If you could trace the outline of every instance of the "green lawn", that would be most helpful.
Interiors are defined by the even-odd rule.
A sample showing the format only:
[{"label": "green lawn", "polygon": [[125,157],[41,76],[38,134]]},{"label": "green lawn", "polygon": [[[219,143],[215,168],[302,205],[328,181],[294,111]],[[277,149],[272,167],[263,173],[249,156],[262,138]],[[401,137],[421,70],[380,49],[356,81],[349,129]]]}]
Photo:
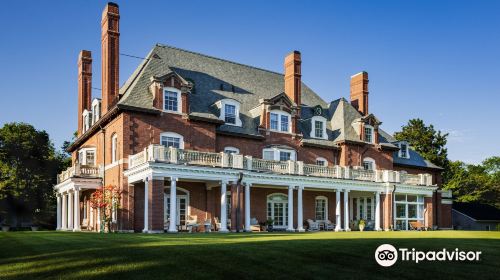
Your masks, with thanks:
[{"label": "green lawn", "polygon": [[[294,234],[282,233],[226,234],[126,234],[69,233],[61,232],[0,232],[0,279],[79,278],[113,279],[220,278],[242,279],[305,278],[331,279],[336,277],[351,278],[385,278],[389,277],[424,279],[440,278],[499,279],[500,269],[500,232],[435,231],[431,232],[359,232],[339,233],[329,232]],[[374,260],[375,248],[384,243],[421,250],[453,249],[482,251],[481,262],[422,262],[418,264],[398,261],[394,266],[387,268],[380,267]]]}]

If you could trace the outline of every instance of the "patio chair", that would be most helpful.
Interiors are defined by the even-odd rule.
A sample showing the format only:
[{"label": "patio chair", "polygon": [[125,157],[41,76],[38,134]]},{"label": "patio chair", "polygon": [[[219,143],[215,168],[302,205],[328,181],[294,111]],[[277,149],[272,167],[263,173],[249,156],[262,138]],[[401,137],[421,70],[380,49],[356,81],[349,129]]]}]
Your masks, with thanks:
[{"label": "patio chair", "polygon": [[331,220],[326,220],[324,226],[326,231],[331,230],[333,231],[335,228],[335,224],[330,221]]},{"label": "patio chair", "polygon": [[187,230],[191,233],[193,230],[193,228],[197,228],[198,227],[198,223],[197,216],[195,215],[191,216],[190,214],[187,218],[185,223],[186,225]]},{"label": "patio chair", "polygon": [[260,232],[261,230],[261,228],[259,223],[257,219],[255,218],[251,218],[250,223],[250,230],[253,232]]},{"label": "patio chair", "polygon": [[306,220],[308,224],[308,230],[311,231],[319,231],[319,223],[312,220],[312,219],[308,219]]},{"label": "patio chair", "polygon": [[421,223],[418,221],[414,221],[416,222],[409,222],[410,230],[415,230],[419,231],[423,230],[427,230],[425,226]]},{"label": "patio chair", "polygon": [[[218,231],[219,231],[221,227],[221,223],[219,219],[216,217],[214,217],[215,230]],[[231,227],[231,221],[232,220],[228,219],[227,223],[227,227],[230,231]]]}]

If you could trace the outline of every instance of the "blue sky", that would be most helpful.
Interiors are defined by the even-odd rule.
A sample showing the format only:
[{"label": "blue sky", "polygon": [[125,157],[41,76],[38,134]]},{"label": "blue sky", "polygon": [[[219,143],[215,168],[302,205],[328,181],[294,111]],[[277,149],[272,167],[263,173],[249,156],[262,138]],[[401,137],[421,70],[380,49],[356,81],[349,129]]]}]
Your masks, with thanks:
[{"label": "blue sky", "polygon": [[[301,50],[303,62],[303,81],[327,101],[349,96],[349,77],[362,70],[370,72],[370,109],[383,123],[383,128],[391,133],[397,130],[411,118],[419,118],[450,134],[448,146],[450,159],[476,163],[487,157],[500,154],[500,83],[500,16],[500,1],[315,1],[241,1],[118,1],[121,14],[121,53],[143,57],[158,42],[279,72],[283,72],[283,58],[291,50]],[[92,50],[94,59],[94,86],[100,89],[100,23],[101,13],[106,1],[26,1],[2,1],[0,12],[0,125],[14,121],[24,121],[48,132],[58,148],[64,140],[69,140],[77,125],[77,54],[82,49]],[[121,84],[125,81],[140,61],[131,57],[120,56]],[[94,96],[100,96],[100,91],[94,91]]]}]

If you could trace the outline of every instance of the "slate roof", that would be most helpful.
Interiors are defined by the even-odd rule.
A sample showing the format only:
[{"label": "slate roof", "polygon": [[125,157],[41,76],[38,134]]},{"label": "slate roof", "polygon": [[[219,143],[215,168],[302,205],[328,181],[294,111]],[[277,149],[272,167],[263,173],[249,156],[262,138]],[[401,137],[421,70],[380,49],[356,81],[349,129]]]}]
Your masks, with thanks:
[{"label": "slate roof", "polygon": [[[269,99],[283,92],[284,86],[284,78],[283,74],[233,62],[165,45],[157,44],[137,68],[120,90],[121,99],[118,104],[125,107],[132,107],[144,110],[158,110],[153,107],[153,97],[148,88],[150,84],[150,78],[154,76],[162,76],[174,72],[194,84],[194,89],[190,94],[190,116],[218,120],[219,110],[215,105],[217,101],[227,98],[235,99],[241,103],[240,114],[243,126],[239,127],[227,125],[219,125],[218,131],[254,137],[262,137],[258,132],[259,117],[254,116],[249,112],[260,104],[259,99]],[[362,143],[352,123],[363,116],[346,99],[340,98],[328,104],[302,82],[301,120],[297,126],[304,136],[303,142],[307,144],[335,147],[337,142],[348,141]],[[323,108],[323,115],[327,120],[327,130],[328,140],[310,139],[311,125],[310,119],[314,116],[314,109],[317,105]],[[398,149],[393,143],[395,139],[383,130],[379,129],[380,141],[381,146]],[[430,166],[419,161],[413,161],[416,156],[411,158],[409,164],[420,166]]]},{"label": "slate roof", "polygon": [[474,203],[454,202],[452,206],[453,209],[470,217],[476,220],[481,221],[500,221],[500,209],[490,205],[484,204]]},{"label": "slate roof", "polygon": [[398,155],[398,151],[394,152],[393,155],[393,163],[395,164],[420,167],[435,169],[442,170],[443,168],[438,166],[427,160],[422,157],[419,153],[414,150],[410,148],[409,149],[409,159],[405,158],[400,158]]}]

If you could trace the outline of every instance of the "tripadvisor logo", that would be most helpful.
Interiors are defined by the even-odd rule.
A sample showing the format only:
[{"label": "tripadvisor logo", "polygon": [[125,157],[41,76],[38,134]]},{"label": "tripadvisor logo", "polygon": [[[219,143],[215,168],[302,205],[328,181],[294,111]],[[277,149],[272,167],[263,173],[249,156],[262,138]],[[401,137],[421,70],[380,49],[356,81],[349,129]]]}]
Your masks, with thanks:
[{"label": "tripadvisor logo", "polygon": [[393,246],[389,244],[383,244],[378,247],[375,252],[375,259],[380,266],[389,267],[395,264],[399,257],[401,261],[408,261],[418,263],[422,261],[479,261],[480,259],[481,251],[462,251],[457,248],[454,250],[443,249],[438,251],[419,251],[414,248],[410,250],[406,248],[401,248],[397,249]]}]

